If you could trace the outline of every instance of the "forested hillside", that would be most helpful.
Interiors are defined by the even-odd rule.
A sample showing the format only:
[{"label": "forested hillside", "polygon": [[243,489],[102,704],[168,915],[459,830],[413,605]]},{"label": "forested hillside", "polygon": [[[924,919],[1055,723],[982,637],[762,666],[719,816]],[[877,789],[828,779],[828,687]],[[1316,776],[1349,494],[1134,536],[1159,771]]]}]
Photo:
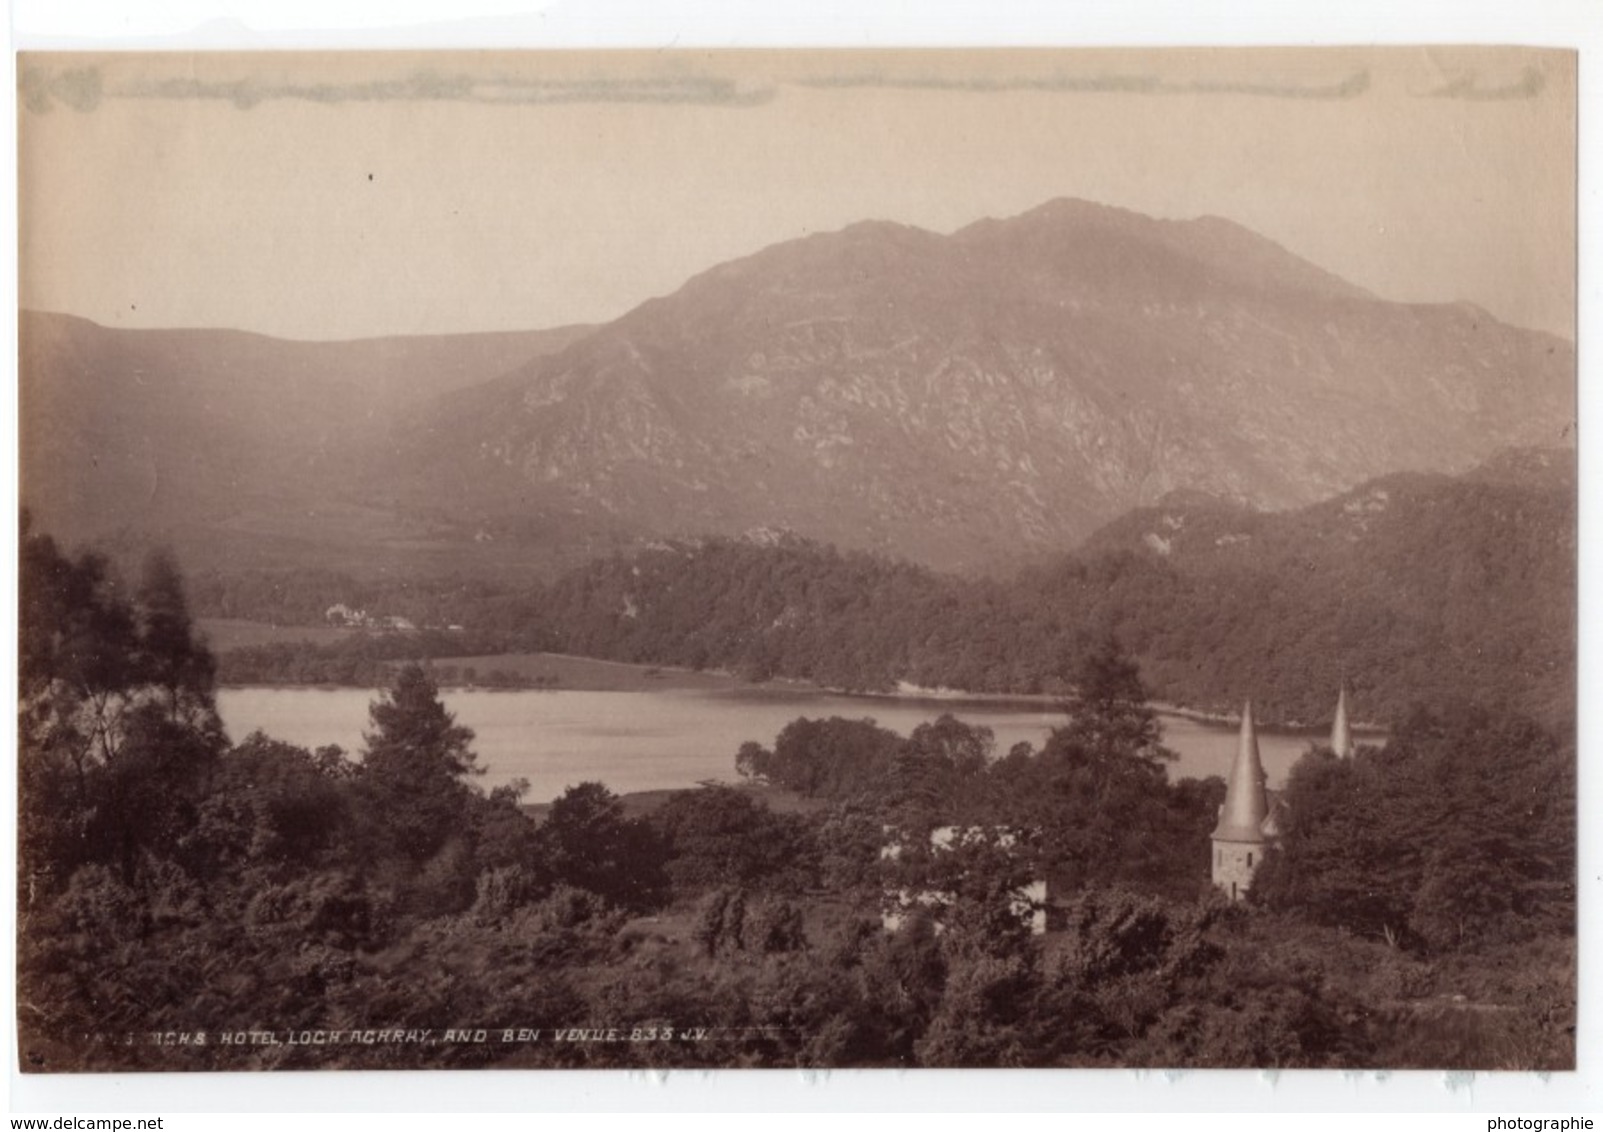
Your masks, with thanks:
[{"label": "forested hillside", "polygon": [[[1006,581],[959,578],[857,552],[842,552],[791,536],[675,543],[594,562],[551,583],[511,592],[479,583],[361,585],[330,573],[201,578],[198,604],[205,613],[307,623],[336,600],[407,615],[424,624],[460,623],[480,642],[506,650],[551,650],[627,661],[730,670],[757,680],[783,676],[851,690],[891,690],[901,683],[988,693],[1063,693],[1067,668],[1091,645],[1112,633],[1138,657],[1160,700],[1200,710],[1230,710],[1252,697],[1264,718],[1282,722],[1318,722],[1339,682],[1348,682],[1362,719],[1378,721],[1399,716],[1413,705],[1473,701],[1491,709],[1522,710],[1562,728],[1573,715],[1576,575],[1573,471],[1566,454],[1549,454],[1519,475],[1506,460],[1467,477],[1401,475],[1378,480],[1325,502],[1292,512],[1261,513],[1192,496],[1133,513],[1098,533],[1081,553]],[[272,680],[275,662],[259,650],[224,658],[225,680]],[[440,642],[417,638],[415,656],[441,656]],[[390,656],[405,655],[403,640],[384,646]],[[361,646],[322,650],[332,660]]]},{"label": "forested hillside", "polygon": [[1125,561],[1111,586],[1070,569],[1038,576],[1046,602],[1080,603],[1106,593],[1111,624],[1141,657],[1159,693],[1206,705],[1248,697],[1280,718],[1315,718],[1326,689],[1345,677],[1369,717],[1398,716],[1413,703],[1475,702],[1492,710],[1520,709],[1558,724],[1574,716],[1577,578],[1573,453],[1528,454],[1541,474],[1513,475],[1507,457],[1464,478],[1407,475],[1386,477],[1309,508],[1272,516],[1204,503],[1135,511],[1098,535],[1085,550],[1085,560]]}]

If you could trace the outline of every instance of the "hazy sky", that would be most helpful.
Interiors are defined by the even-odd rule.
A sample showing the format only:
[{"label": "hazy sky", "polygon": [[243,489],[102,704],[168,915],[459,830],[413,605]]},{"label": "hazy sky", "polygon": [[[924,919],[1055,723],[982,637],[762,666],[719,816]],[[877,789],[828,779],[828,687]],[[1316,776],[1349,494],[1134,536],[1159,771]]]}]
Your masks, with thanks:
[{"label": "hazy sky", "polygon": [[1329,49],[864,53],[630,53],[22,56],[19,60],[21,303],[123,326],[230,326],[301,339],[522,328],[609,319],[716,263],[782,240],[872,217],[949,232],[980,217],[1013,215],[1060,195],[1083,197],[1164,217],[1228,216],[1389,299],[1478,302],[1504,320],[1574,336],[1575,72],[1571,53],[1481,49]]}]

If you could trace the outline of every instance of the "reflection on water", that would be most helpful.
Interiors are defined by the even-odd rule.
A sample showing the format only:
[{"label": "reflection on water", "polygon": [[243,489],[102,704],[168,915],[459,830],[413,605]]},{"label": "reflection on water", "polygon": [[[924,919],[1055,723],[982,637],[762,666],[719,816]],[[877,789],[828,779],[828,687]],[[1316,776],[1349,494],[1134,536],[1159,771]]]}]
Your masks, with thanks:
[{"label": "reflection on water", "polygon": [[[486,773],[477,781],[488,789],[520,777],[530,781],[529,801],[549,800],[580,781],[600,780],[618,793],[690,786],[707,779],[734,780],[734,753],[748,739],[770,746],[781,729],[797,716],[867,718],[904,734],[946,712],[993,729],[997,756],[1021,741],[1039,747],[1063,714],[1042,706],[842,696],[786,690],[740,689],[720,692],[684,691],[606,692],[570,691],[514,692],[447,691],[441,697],[460,722],[477,733],[473,746]],[[257,728],[276,738],[309,748],[333,743],[353,752],[361,749],[372,692],[351,689],[248,688],[222,690],[217,698],[224,721],[236,741]],[[1164,742],[1180,756],[1169,770],[1171,779],[1227,775],[1237,746],[1235,729],[1164,716]],[[1260,748],[1270,787],[1278,786],[1309,744],[1308,737],[1259,730]]]}]

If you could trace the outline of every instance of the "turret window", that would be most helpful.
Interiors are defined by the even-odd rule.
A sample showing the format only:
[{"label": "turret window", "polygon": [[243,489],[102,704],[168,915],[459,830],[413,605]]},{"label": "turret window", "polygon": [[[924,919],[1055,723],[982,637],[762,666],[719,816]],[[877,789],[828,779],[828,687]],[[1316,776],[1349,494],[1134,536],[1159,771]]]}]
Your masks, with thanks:
[{"label": "turret window", "polygon": [[1253,855],[1250,851],[1247,853],[1246,862],[1248,867],[1251,868],[1253,865]]}]

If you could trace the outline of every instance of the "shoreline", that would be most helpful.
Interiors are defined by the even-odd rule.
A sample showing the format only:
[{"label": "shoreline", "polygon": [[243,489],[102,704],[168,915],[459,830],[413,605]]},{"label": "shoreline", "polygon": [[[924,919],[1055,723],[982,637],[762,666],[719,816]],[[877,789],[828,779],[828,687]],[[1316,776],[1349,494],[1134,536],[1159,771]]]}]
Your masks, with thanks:
[{"label": "shoreline", "polygon": [[[469,668],[513,678],[507,683],[452,680],[439,683],[442,692],[502,694],[518,692],[696,692],[727,695],[830,696],[871,703],[938,705],[959,714],[965,707],[999,710],[1062,712],[1064,697],[1050,694],[974,692],[900,682],[893,691],[854,691],[783,677],[755,683],[723,668],[692,669],[673,665],[623,661],[556,652],[530,652],[436,657],[427,661],[437,674]],[[1226,729],[1239,726],[1240,716],[1155,700],[1149,704],[1162,719],[1179,719],[1211,728]],[[383,692],[381,685],[321,683],[220,683],[217,687],[233,690],[264,689]],[[1311,722],[1262,723],[1264,728],[1283,734],[1317,736],[1328,730],[1329,721]],[[1358,721],[1351,727],[1356,738],[1384,739],[1387,729],[1370,721]]]},{"label": "shoreline", "polygon": [[[604,665],[621,672],[638,673],[641,678],[625,687],[614,683],[568,682],[523,686],[440,683],[440,692],[494,696],[517,694],[545,695],[566,692],[611,693],[642,692],[664,694],[684,692],[723,696],[767,695],[798,698],[827,697],[872,703],[939,706],[960,717],[965,707],[996,711],[1062,712],[1063,697],[1022,693],[966,693],[946,689],[935,695],[927,690],[884,692],[854,692],[796,681],[749,682],[725,673],[692,670],[555,654],[515,654],[524,657],[550,657],[592,665]],[[218,690],[232,692],[269,691],[336,693],[361,692],[377,697],[385,691],[381,686],[327,683],[217,684]],[[1240,716],[1212,713],[1154,700],[1149,704],[1161,720],[1176,719],[1223,731],[1238,728]],[[1282,735],[1317,736],[1327,731],[1328,725],[1264,723],[1259,730]],[[668,673],[707,678],[701,687],[658,681],[652,673]],[[1386,729],[1362,722],[1352,726],[1355,737],[1385,739]]]}]

